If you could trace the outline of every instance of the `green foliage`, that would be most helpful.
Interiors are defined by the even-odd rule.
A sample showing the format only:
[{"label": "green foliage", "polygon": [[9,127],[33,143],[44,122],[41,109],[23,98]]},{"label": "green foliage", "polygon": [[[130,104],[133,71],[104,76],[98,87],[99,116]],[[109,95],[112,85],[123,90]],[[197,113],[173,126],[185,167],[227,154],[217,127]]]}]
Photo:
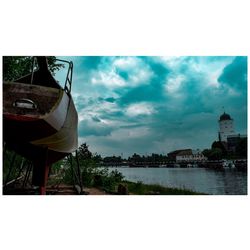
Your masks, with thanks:
[{"label": "green foliage", "polygon": [[93,156],[88,147],[90,147],[85,143],[83,143],[83,145],[82,143],[78,149],[78,155],[80,160],[88,160],[92,158],[92,156]]},{"label": "green foliage", "polygon": [[92,159],[86,159],[84,160],[80,160],[80,168],[81,172],[82,182],[84,186],[92,186],[93,184],[95,174],[96,175],[102,172],[98,170],[98,164]]},{"label": "green foliage", "polygon": [[136,182],[133,186],[133,184],[129,185],[129,190],[131,190],[131,192],[134,192],[138,194],[143,194],[145,191],[145,189],[142,182],[140,181]]},{"label": "green foliage", "polygon": [[[3,80],[6,81],[11,81],[20,78],[20,77],[28,74],[32,72],[33,57],[31,56],[4,56],[3,59]],[[63,65],[65,64],[57,63],[56,61],[56,57],[52,56],[48,56],[47,59],[49,68],[52,74],[55,74],[56,71],[65,66]]]},{"label": "green foliage", "polygon": [[114,182],[118,183],[122,181],[124,178],[125,177],[121,174],[123,173],[121,173],[116,169],[114,170],[112,170],[109,175],[109,177],[113,179],[114,181]]},{"label": "green foliage", "polygon": [[121,163],[122,161],[122,160],[121,156],[116,157],[118,156],[110,156],[108,157],[104,157],[103,160],[104,163]]},{"label": "green foliage", "polygon": [[224,156],[223,152],[221,148],[215,148],[211,150],[210,158],[213,160],[220,160],[225,157],[222,156]]},{"label": "green foliage", "polygon": [[174,188],[169,188],[165,187],[155,184],[147,185],[149,184],[144,184],[141,182],[134,183],[134,182],[125,181],[124,183],[127,185],[129,192],[129,193],[139,195],[194,195],[201,194],[203,193],[198,193],[190,190]]},{"label": "green foliage", "polygon": [[[116,170],[110,171],[106,168],[100,166],[100,156],[92,154],[89,150],[87,143],[83,143],[79,148],[74,156],[72,156],[72,161],[73,167],[76,171],[77,167],[77,163],[79,162],[81,182],[82,182],[83,186],[88,187],[98,187],[106,190],[114,192],[117,186],[123,179],[122,174]],[[74,184],[76,178],[70,166],[70,159],[66,158],[63,164],[65,166],[63,176],[63,182],[67,184]],[[76,160],[78,155],[78,161]]]},{"label": "green foliage", "polygon": [[102,169],[98,169],[98,170],[94,176],[94,179],[93,186],[99,187],[104,189],[107,191],[111,192],[115,192],[119,183],[124,179],[124,177],[121,173],[116,170],[112,170],[111,172],[106,168],[100,168]]},{"label": "green foliage", "polygon": [[75,184],[74,181],[74,177],[72,173],[72,169],[69,167],[65,165],[64,164],[64,168],[62,172],[62,180],[63,178],[62,182],[65,184],[73,185]]},{"label": "green foliage", "polygon": [[202,151],[202,154],[209,159],[211,153],[211,149],[206,149]]},{"label": "green foliage", "polygon": [[233,151],[227,152],[223,143],[222,143],[218,141],[214,141],[212,145],[211,149],[206,149],[201,152],[205,155],[204,156],[208,157],[209,160],[213,160],[230,159],[247,159],[247,138],[239,138],[238,142],[236,144],[235,152]]},{"label": "green foliage", "polygon": [[227,150],[225,145],[220,141],[214,141],[211,148],[212,148],[212,157],[217,160],[218,158],[218,160],[224,158],[228,157],[227,156]]},{"label": "green foliage", "polygon": [[135,153],[130,157],[129,156],[128,161],[132,163],[139,162],[155,162],[153,163],[161,162],[165,162],[169,160],[167,156],[166,155],[158,154],[154,154],[154,153],[148,156],[141,156]]},{"label": "green foliage", "polygon": [[57,162],[52,165],[51,170],[51,174],[57,174],[61,169],[62,164],[63,166],[63,160],[61,160]]},{"label": "green foliage", "polygon": [[31,72],[32,66],[32,58],[27,56],[4,56],[3,59],[3,79],[9,81],[14,80],[18,78]]},{"label": "green foliage", "polygon": [[208,160],[220,160],[225,157],[221,148],[214,148],[210,149],[206,149],[202,152],[204,155],[204,156],[208,157]]},{"label": "green foliage", "polygon": [[207,149],[203,150],[202,154],[208,158],[208,160],[220,160],[224,158],[228,158],[228,154],[226,149],[223,143],[219,141],[214,141],[212,144],[211,149]]}]

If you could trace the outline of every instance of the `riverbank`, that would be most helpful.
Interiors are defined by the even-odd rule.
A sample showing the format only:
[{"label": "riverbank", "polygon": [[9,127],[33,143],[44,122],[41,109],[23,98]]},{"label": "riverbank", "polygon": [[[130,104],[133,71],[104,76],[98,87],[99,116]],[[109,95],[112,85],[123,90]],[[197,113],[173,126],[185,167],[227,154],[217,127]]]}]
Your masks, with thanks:
[{"label": "riverbank", "polygon": [[[138,182],[137,183],[128,181],[124,181],[118,185],[116,189],[116,191],[110,191],[104,188],[97,188],[95,187],[83,188],[84,193],[90,195],[208,195],[204,193],[195,192],[191,190],[164,187],[156,184],[153,185],[145,184]],[[119,191],[119,187],[119,186],[122,187],[124,191],[123,192]]]},{"label": "riverbank", "polygon": [[[145,184],[141,182],[135,182],[124,180],[116,186],[115,190],[107,190],[109,189],[99,187],[100,192],[98,194],[105,194],[100,191],[105,191],[106,194],[113,195],[208,195],[205,193],[197,192],[190,190],[186,189],[174,188],[166,187],[156,184]],[[88,194],[92,194],[91,192]]]},{"label": "riverbank", "polygon": [[154,184],[145,184],[141,182],[137,182],[137,183],[129,181],[125,181],[124,180],[123,185],[127,186],[129,194],[134,195],[205,195],[205,193],[201,193],[190,190],[176,188],[164,187],[160,185]]},{"label": "riverbank", "polygon": [[89,195],[206,195],[205,193],[201,193],[190,190],[184,189],[165,187],[160,185],[154,184],[145,184],[141,182],[133,182],[125,180],[120,183],[116,186],[115,190],[110,190],[104,187],[84,187],[83,189],[83,193]]},{"label": "riverbank", "polygon": [[[137,183],[129,181],[122,181],[117,187],[115,191],[113,191],[100,187],[83,187],[83,194],[90,195],[119,195],[123,194],[130,195],[205,195],[202,193],[200,193],[189,190],[174,188],[169,188],[161,186],[156,184],[154,185],[144,184],[141,182],[137,182]],[[75,188],[71,185],[60,184],[58,187],[52,186],[48,186],[46,194],[49,195],[76,195],[77,193]],[[36,189],[30,188],[12,188],[14,189],[5,190],[4,195],[37,195]],[[119,191],[119,186],[124,188],[125,192]]]}]

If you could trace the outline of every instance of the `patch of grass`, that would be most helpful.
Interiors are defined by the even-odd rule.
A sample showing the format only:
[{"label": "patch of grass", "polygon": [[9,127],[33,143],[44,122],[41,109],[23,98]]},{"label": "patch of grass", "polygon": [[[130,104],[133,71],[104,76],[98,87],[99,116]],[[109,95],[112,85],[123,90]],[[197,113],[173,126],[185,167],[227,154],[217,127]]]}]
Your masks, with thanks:
[{"label": "patch of grass", "polygon": [[125,183],[127,185],[129,193],[131,194],[140,195],[205,195],[205,193],[200,193],[190,190],[174,188],[170,188],[161,186],[157,184],[145,184],[141,182],[133,183],[135,182],[126,181],[122,182]]}]

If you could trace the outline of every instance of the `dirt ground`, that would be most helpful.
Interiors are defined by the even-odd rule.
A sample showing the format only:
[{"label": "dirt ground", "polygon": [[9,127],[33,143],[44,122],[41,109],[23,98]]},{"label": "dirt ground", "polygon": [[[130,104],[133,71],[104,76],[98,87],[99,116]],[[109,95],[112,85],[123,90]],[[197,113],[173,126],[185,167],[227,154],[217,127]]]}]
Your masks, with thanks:
[{"label": "dirt ground", "polygon": [[90,195],[108,195],[105,191],[95,188],[84,188],[83,191],[88,193]]},{"label": "dirt ground", "polygon": [[[56,186],[58,187],[52,186],[47,187],[47,194],[52,195],[75,195],[77,194],[76,190],[73,186],[69,185],[65,185],[61,184],[62,185]],[[104,191],[97,188],[83,188],[83,192],[87,195],[106,195],[108,194]]]}]

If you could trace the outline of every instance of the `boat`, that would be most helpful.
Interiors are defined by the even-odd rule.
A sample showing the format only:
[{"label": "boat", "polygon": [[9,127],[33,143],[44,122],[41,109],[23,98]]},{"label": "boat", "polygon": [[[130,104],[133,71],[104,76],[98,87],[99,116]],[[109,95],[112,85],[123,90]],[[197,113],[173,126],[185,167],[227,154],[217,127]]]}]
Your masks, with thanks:
[{"label": "boat", "polygon": [[68,69],[64,87],[61,86],[54,78],[48,68],[47,57],[36,57],[37,62],[37,66],[33,68],[31,73],[11,82],[3,82],[3,139],[8,147],[24,157],[32,161],[34,166],[33,171],[33,185],[39,186],[45,188],[48,175],[49,167],[54,163],[76,150],[78,146],[78,133],[77,131],[78,117],[71,94],[73,67],[73,63],[62,60],[57,60],[68,64]]}]

